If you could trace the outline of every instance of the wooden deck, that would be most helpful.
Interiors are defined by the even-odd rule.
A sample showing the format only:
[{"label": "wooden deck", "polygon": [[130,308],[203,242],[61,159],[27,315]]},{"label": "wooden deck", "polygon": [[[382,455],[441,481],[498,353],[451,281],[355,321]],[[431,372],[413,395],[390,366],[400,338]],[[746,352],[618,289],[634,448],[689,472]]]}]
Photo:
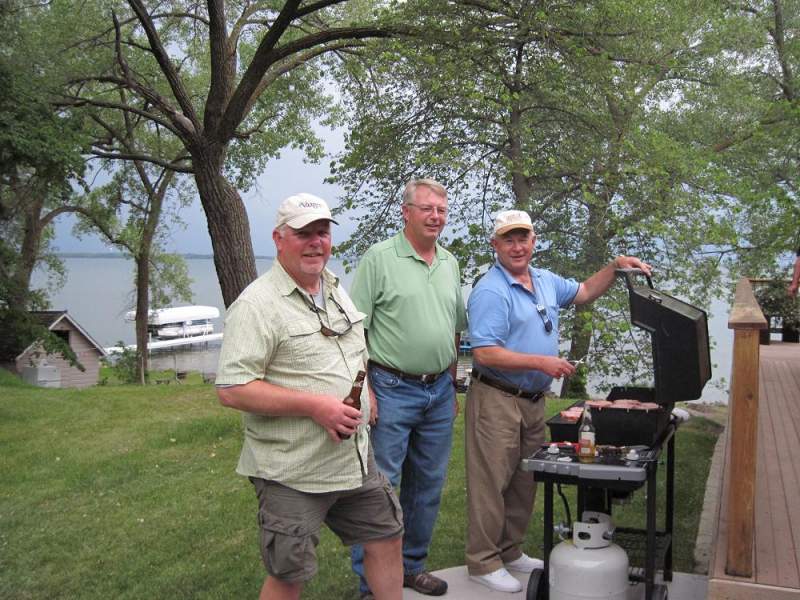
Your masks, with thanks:
[{"label": "wooden deck", "polygon": [[753,555],[753,577],[733,577],[726,573],[726,551],[728,535],[727,508],[731,475],[729,466],[730,446],[726,445],[725,469],[717,523],[717,534],[709,569],[708,600],[800,600],[800,344],[774,343],[760,347],[758,422],[756,449],[755,511]]}]

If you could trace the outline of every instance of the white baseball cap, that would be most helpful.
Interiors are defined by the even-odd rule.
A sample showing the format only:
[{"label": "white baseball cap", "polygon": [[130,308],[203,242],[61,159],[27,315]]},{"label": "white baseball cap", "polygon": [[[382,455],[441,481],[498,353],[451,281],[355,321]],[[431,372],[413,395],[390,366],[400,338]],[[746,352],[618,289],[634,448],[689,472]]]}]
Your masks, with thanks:
[{"label": "white baseball cap", "polygon": [[307,193],[299,193],[284,199],[278,209],[277,215],[276,228],[286,225],[294,229],[299,229],[317,220],[326,220],[338,224],[332,217],[331,212],[326,202],[322,199],[314,195]]},{"label": "white baseball cap", "polygon": [[508,210],[499,213],[495,219],[495,225],[493,235],[496,236],[502,235],[514,229],[525,229],[533,232],[533,226],[530,217],[527,212],[518,210]]}]

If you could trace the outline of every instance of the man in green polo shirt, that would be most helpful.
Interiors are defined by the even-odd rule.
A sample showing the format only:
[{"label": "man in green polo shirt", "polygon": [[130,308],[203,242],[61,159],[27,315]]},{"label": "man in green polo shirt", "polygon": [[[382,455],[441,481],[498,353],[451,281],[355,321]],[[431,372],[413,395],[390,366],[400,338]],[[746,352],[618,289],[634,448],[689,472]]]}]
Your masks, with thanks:
[{"label": "man in green polo shirt", "polygon": [[317,572],[316,549],[323,521],[347,545],[364,545],[366,574],[378,600],[401,600],[402,594],[401,538],[402,515],[392,487],[376,467],[368,436],[368,401],[363,412],[343,403],[359,371],[365,369],[366,353],[362,314],[358,311],[336,279],[325,267],[331,253],[330,212],[324,200],[308,194],[299,194],[286,199],[279,208],[276,227],[272,235],[278,255],[270,271],[249,285],[228,309],[216,383],[221,404],[243,411],[245,437],[237,472],[250,478],[258,498],[262,556],[268,574],[261,591],[261,600],[299,600],[303,585]]},{"label": "man in green polo shirt", "polygon": [[[405,228],[397,235],[370,248],[359,262],[352,287],[353,302],[366,316],[364,321],[369,352],[369,380],[377,404],[372,416],[371,438],[378,467],[395,487],[400,485],[400,500],[404,517],[403,559],[405,586],[427,595],[443,595],[448,583],[426,572],[425,564],[445,480],[452,437],[452,426],[457,410],[454,381],[460,332],[466,327],[466,315],[461,289],[459,268],[456,258],[436,242],[447,219],[447,192],[439,183],[428,179],[410,181],[404,191],[402,209]],[[354,571],[361,576],[361,598],[370,598],[370,592],[363,575],[363,552],[355,545],[351,552]]]}]

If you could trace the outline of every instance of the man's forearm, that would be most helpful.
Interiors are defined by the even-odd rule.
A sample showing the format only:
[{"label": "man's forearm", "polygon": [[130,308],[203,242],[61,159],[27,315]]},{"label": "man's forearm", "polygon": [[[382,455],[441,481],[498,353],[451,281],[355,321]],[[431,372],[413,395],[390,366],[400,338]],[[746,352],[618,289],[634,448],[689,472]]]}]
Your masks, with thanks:
[{"label": "man's forearm", "polygon": [[542,360],[545,356],[517,352],[498,346],[484,346],[473,349],[473,355],[480,364],[489,367],[505,370],[542,370]]},{"label": "man's forearm", "polygon": [[246,384],[220,387],[217,388],[218,399],[224,406],[247,412],[271,416],[311,416],[320,399],[318,395],[271,384],[262,380],[254,380]]},{"label": "man's forearm", "polygon": [[593,301],[602,295],[613,285],[616,274],[616,269],[635,268],[640,269],[647,275],[651,275],[651,267],[647,264],[635,257],[620,255],[581,284],[573,302],[575,304],[585,304]]},{"label": "man's forearm", "polygon": [[574,302],[576,304],[581,304],[590,303],[602,295],[613,285],[616,275],[616,270],[618,262],[616,258],[587,279],[582,283]]}]

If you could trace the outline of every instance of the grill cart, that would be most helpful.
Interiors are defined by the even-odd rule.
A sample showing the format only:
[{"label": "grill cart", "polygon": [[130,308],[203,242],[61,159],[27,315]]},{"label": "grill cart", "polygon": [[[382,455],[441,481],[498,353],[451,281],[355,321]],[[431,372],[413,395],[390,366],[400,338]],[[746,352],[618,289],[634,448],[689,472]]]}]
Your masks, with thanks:
[{"label": "grill cart", "polygon": [[[665,582],[672,579],[672,541],[674,510],[674,435],[679,422],[671,415],[675,401],[698,399],[711,375],[706,312],[655,289],[649,276],[646,287],[635,285],[634,278],[641,270],[617,270],[628,287],[632,323],[650,333],[653,357],[654,387],[614,387],[604,402],[592,407],[598,453],[592,463],[579,462],[573,443],[578,441],[579,423],[557,415],[547,421],[552,443],[521,462],[522,468],[533,472],[535,480],[544,483],[544,568],[533,571],[528,584],[527,600],[581,600],[586,599],[627,600],[631,583],[644,581],[646,600],[667,599],[667,587],[655,584],[655,572],[661,568]],[[611,518],[613,501],[624,499],[642,486],[646,486],[646,522],[643,529],[614,527]],[[562,493],[568,524],[553,527],[553,490],[562,484],[577,485],[577,520],[570,524],[569,504]],[[657,470],[665,450],[666,454],[666,483],[663,528],[657,525]],[[570,539],[554,547],[553,534],[556,529],[559,534]]]}]

